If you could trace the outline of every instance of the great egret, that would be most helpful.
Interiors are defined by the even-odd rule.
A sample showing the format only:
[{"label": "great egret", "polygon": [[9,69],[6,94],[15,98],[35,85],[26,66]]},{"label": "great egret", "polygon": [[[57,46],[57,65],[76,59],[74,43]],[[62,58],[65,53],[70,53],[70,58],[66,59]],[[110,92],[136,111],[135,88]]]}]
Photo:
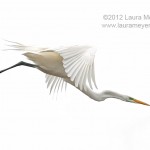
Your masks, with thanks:
[{"label": "great egret", "polygon": [[68,83],[72,85],[88,96],[92,99],[98,101],[102,101],[106,99],[107,98],[114,98],[122,100],[128,102],[136,103],[145,105],[150,106],[150,105],[146,103],[126,95],[121,94],[111,91],[107,90],[100,93],[93,90],[93,86],[97,88],[95,80],[94,68],[94,64],[95,50],[88,46],[73,46],[71,47],[52,50],[48,48],[37,48],[30,46],[26,46],[16,42],[12,42],[11,49],[12,50],[21,50],[23,51],[23,55],[25,56],[35,64],[28,63],[22,61],[10,67],[0,71],[0,73],[4,72],[15,67],[23,65],[26,66],[36,68],[45,73],[46,73],[46,78],[47,86],[50,87],[50,93],[53,89],[54,92],[58,92],[58,91],[63,89],[67,84]]}]

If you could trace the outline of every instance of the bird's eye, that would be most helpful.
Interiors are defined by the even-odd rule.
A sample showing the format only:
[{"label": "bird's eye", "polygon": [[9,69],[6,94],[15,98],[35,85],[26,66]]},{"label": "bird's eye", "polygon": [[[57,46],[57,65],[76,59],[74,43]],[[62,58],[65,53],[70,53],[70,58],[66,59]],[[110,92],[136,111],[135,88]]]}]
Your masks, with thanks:
[{"label": "bird's eye", "polygon": [[130,97],[129,98],[130,100],[134,100],[134,98]]}]

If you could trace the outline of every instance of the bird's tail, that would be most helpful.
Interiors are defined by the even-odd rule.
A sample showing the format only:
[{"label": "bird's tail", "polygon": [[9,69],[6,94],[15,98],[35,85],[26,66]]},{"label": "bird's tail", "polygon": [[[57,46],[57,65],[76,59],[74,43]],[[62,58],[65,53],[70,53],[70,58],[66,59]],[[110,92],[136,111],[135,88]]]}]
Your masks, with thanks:
[{"label": "bird's tail", "polygon": [[41,51],[45,51],[49,49],[47,48],[42,48],[31,46],[27,46],[20,43],[6,40],[4,40],[8,43],[5,45],[10,47],[4,50],[9,50],[22,51],[24,54],[24,52],[28,52],[37,53]]},{"label": "bird's tail", "polygon": [[4,49],[6,50],[17,51],[21,52],[21,54],[25,56],[27,59],[31,61],[35,64],[40,65],[39,60],[41,60],[41,57],[40,52],[42,51],[46,51],[49,49],[47,48],[41,48],[30,46],[26,46],[22,44],[17,42],[11,42],[13,41],[4,40],[8,43],[7,46],[11,47],[8,49]]}]

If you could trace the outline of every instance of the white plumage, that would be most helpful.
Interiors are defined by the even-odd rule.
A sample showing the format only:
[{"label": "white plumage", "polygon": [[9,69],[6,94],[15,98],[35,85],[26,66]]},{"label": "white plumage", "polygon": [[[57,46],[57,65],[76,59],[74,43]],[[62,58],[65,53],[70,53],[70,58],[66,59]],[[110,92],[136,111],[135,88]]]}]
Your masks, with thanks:
[{"label": "white plumage", "polygon": [[10,67],[0,71],[0,73],[4,72],[15,67],[20,66],[22,65],[31,67],[36,68],[45,73],[46,73],[46,81],[47,85],[50,89],[50,94],[52,91],[57,93],[63,90],[63,88],[66,88],[67,83],[68,83],[74,86],[82,92],[91,98],[97,101],[102,101],[106,99],[107,98],[115,98],[128,102],[137,103],[146,105],[150,105],[146,103],[133,98],[129,96],[110,91],[107,90],[100,93],[93,90],[93,87],[97,87],[95,79],[94,63],[95,53],[95,49],[89,46],[74,46],[63,48],[52,50],[48,48],[38,48],[30,46],[26,46],[22,44],[15,42],[11,42],[11,49],[9,50],[18,50],[22,51],[25,56],[35,64],[33,64],[27,63],[22,61]]},{"label": "white plumage", "polygon": [[[63,59],[62,61],[64,69],[66,73],[67,77],[69,77],[72,82],[74,82],[75,86],[80,88],[82,91],[83,87],[85,91],[88,84],[91,89],[93,88],[93,84],[97,89],[97,87],[95,79],[94,62],[95,54],[96,50],[89,46],[73,46],[64,48],[60,48],[55,50],[51,50],[48,48],[39,48],[31,46],[26,46],[16,42],[12,42],[15,44],[9,45],[13,48],[10,50],[19,50],[23,51],[24,56],[25,55],[31,60],[35,63],[37,60],[32,60],[37,58],[34,57],[34,54],[39,56],[40,56],[41,53],[41,56],[48,52],[50,53],[52,57],[54,57],[53,54],[56,53],[60,55]],[[49,84],[51,91],[55,86],[56,90],[58,88],[57,86],[61,85],[61,81],[63,86],[64,79],[59,77],[65,77],[59,73],[58,77],[50,75],[46,75],[47,80],[46,80]],[[55,69],[51,71],[54,72],[56,71],[53,71],[59,68],[55,67],[54,67],[56,63],[55,61],[52,61],[50,67],[52,66]],[[40,63],[40,57],[38,57],[38,60]],[[49,55],[49,59],[51,59],[50,57]],[[41,65],[40,65],[41,67],[43,66]],[[32,57],[31,55],[32,52]],[[30,53],[30,57],[29,55]]]},{"label": "white plumage", "polygon": [[87,82],[89,85],[91,89],[92,87],[92,81],[97,89],[95,80],[94,63],[95,52],[91,47],[87,46],[73,46],[65,49],[57,50],[57,51],[63,58],[63,65],[67,74],[67,75],[70,79],[70,80],[74,82],[76,87],[80,87],[81,91],[84,87],[85,91],[86,89]]},{"label": "white plumage", "polygon": [[66,91],[67,83],[63,78],[59,77],[58,77],[51,75],[46,74],[46,78],[47,88],[50,88],[50,94],[51,94],[53,90],[53,94],[54,93],[58,94],[60,90],[62,92],[64,88]]}]

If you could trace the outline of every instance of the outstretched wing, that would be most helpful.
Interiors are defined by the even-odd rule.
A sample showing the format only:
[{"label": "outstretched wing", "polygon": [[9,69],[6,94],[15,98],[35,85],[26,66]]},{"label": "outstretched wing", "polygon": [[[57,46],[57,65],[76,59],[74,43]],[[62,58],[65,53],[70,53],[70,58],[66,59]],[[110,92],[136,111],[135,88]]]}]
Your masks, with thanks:
[{"label": "outstretched wing", "polygon": [[90,88],[92,88],[94,83],[94,86],[97,88],[95,80],[94,65],[95,50],[88,46],[75,46],[71,47],[64,49],[57,50],[57,51],[63,58],[63,65],[65,69],[65,73],[66,72],[68,77],[70,77],[70,80],[74,82],[76,87],[79,87],[82,91],[83,87],[86,91],[87,82],[89,84]]},{"label": "outstretched wing", "polygon": [[[30,46],[26,46],[16,42],[7,41],[12,43],[10,44],[12,45],[8,45],[12,47],[13,48],[9,50],[21,50],[21,51],[38,53],[42,51],[54,51],[60,54],[63,58],[63,66],[67,75],[70,79],[70,80],[74,82],[76,87],[79,87],[82,91],[83,87],[86,91],[86,86],[89,85],[92,90],[93,86],[94,85],[97,89],[97,86],[95,80],[94,62],[95,54],[95,50],[88,46],[74,46],[66,48],[54,50],[50,50],[49,48],[39,48]],[[52,91],[52,89],[58,89],[59,92],[59,86],[63,83],[61,82],[65,82],[62,78],[51,76],[49,76],[49,80],[48,85],[50,85],[51,83],[50,91]]]},{"label": "outstretched wing", "polygon": [[46,77],[47,88],[50,88],[50,95],[53,91],[53,93],[59,94],[58,93],[63,91],[64,88],[66,91],[67,82],[65,82],[63,78],[59,77],[58,77],[51,75],[46,74],[45,78]]}]

